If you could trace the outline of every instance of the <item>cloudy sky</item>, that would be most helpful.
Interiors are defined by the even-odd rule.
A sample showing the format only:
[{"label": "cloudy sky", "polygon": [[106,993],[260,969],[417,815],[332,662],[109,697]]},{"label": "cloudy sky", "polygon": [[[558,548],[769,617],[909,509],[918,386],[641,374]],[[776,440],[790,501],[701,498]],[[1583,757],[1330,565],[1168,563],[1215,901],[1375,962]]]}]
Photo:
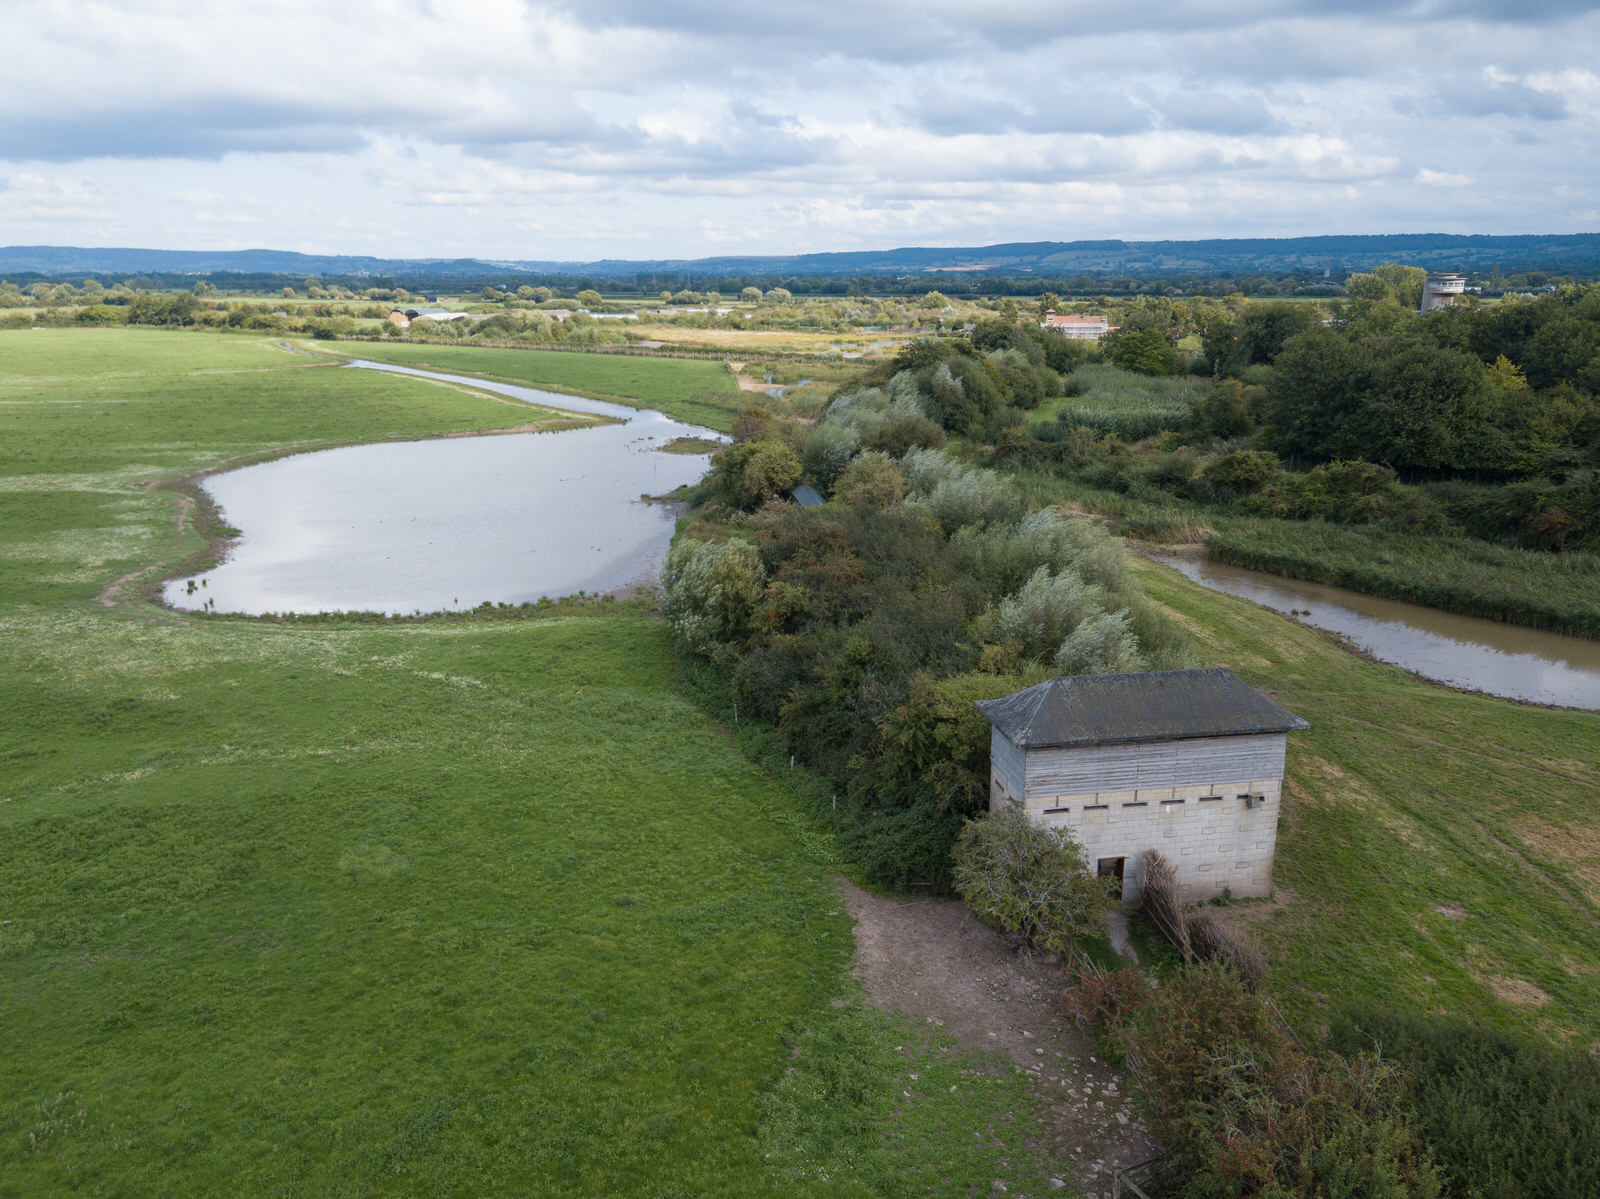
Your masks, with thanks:
[{"label": "cloudy sky", "polygon": [[0,111],[0,242],[538,259],[642,258],[1114,237],[1137,239],[1387,232],[1567,232],[1600,230],[1600,5],[1559,0],[1321,0],[1125,0],[1121,3],[951,0],[552,0],[210,0],[4,0],[5,98]]}]

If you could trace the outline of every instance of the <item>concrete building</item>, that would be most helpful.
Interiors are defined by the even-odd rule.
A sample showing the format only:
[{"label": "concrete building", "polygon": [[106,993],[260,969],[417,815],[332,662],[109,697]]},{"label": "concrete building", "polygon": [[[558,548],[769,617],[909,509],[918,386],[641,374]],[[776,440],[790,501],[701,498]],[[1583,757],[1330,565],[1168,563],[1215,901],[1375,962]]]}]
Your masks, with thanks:
[{"label": "concrete building", "polygon": [[1087,340],[1098,340],[1117,328],[1109,325],[1106,316],[1092,315],[1066,314],[1059,315],[1053,310],[1048,310],[1040,324],[1041,328],[1058,332],[1069,338]]},{"label": "concrete building", "polygon": [[1459,274],[1429,272],[1424,283],[1419,311],[1424,313],[1451,306],[1457,296],[1464,294],[1466,283],[1465,277]]},{"label": "concrete building", "polygon": [[1117,878],[1124,903],[1136,902],[1142,889],[1143,852],[1156,849],[1174,866],[1184,900],[1206,900],[1228,891],[1240,897],[1264,896],[1270,891],[1288,731],[1310,727],[1222,667],[1197,670],[1063,677],[976,706],[991,722],[991,810],[1014,804],[1043,825],[1071,830],[1099,875]]}]

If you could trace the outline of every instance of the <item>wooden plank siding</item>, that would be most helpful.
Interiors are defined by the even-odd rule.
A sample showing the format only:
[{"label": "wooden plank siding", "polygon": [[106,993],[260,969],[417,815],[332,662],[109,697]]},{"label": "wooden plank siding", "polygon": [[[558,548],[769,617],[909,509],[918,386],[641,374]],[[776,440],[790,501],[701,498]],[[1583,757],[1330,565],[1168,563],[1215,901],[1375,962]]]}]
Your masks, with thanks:
[{"label": "wooden plank siding", "polygon": [[[1227,780],[1281,779],[1284,769],[1286,733],[1274,733],[1098,746],[1041,748],[1028,751],[1021,794],[1027,807],[1043,806],[1034,801],[1047,797],[1199,786]],[[991,752],[995,754],[1000,743],[1021,753],[996,731]]]},{"label": "wooden plank siding", "polygon": [[991,729],[991,744],[992,794],[998,794],[1009,800],[1023,801],[1025,794],[1025,752],[1013,744],[996,728]]}]

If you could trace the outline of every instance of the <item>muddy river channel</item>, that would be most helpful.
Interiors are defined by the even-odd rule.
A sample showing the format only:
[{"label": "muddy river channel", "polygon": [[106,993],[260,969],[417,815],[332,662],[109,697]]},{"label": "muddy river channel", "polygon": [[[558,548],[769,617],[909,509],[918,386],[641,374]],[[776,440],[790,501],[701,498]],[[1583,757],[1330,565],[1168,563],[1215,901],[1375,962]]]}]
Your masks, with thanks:
[{"label": "muddy river channel", "polygon": [[1308,624],[1340,633],[1375,657],[1453,686],[1536,703],[1600,710],[1600,642],[1528,629],[1212,562],[1189,556],[1161,555],[1154,558],[1202,585],[1250,600],[1283,613],[1295,613]]}]

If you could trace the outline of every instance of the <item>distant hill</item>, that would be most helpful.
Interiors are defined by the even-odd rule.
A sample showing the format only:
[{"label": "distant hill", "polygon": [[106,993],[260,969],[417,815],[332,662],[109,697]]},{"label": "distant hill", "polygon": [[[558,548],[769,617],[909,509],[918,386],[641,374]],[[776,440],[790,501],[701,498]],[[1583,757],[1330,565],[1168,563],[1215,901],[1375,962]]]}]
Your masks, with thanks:
[{"label": "distant hill", "polygon": [[307,276],[338,275],[386,275],[398,273],[467,274],[476,276],[493,267],[474,259],[389,259],[336,255],[308,255],[295,252],[267,250],[206,251],[40,246],[0,246],[0,272],[27,272],[48,275],[103,274],[189,274],[240,273]]},{"label": "distant hill", "polygon": [[1156,275],[1232,275],[1327,271],[1336,276],[1389,261],[1441,269],[1600,275],[1600,232],[1563,235],[1473,235],[1417,234],[1136,242],[1116,240],[1007,243],[981,247],[920,247],[778,256],[728,256],[694,259],[568,261],[546,260],[406,259],[304,254],[275,250],[203,251],[37,246],[0,247],[0,273],[31,273],[50,276],[101,274],[237,274],[301,276],[472,277],[524,274],[578,276],[600,279],[655,275],[757,276],[770,277],[910,276],[955,273],[991,276]]}]

